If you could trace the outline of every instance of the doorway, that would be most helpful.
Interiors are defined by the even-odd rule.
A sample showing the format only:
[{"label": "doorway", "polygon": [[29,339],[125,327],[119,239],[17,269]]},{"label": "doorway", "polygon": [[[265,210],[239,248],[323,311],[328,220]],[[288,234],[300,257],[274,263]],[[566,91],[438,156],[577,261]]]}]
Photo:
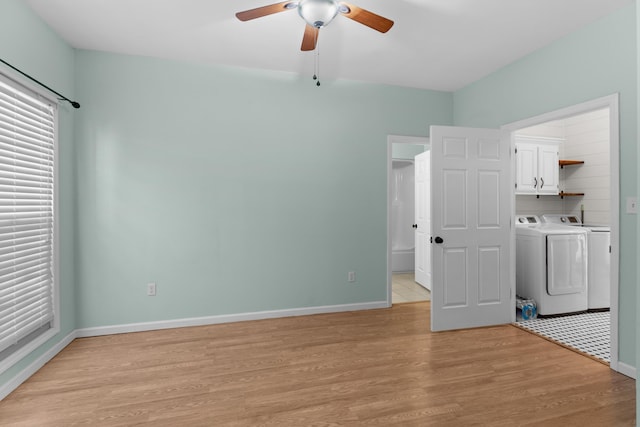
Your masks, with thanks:
[{"label": "doorway", "polygon": [[418,137],[391,135],[388,138],[388,177],[387,224],[388,258],[388,304],[423,301],[430,300],[430,292],[415,281],[415,253],[416,249],[413,225],[415,221],[415,201],[414,162],[415,156],[428,150],[428,137]]},{"label": "doorway", "polygon": [[[584,224],[595,223],[610,226],[610,242],[611,251],[609,281],[610,285],[609,296],[610,302],[609,321],[610,367],[619,372],[618,355],[618,318],[619,224],[619,134],[618,94],[601,98],[506,125],[502,127],[512,133],[512,148],[515,148],[515,135],[526,135],[545,138],[559,138],[567,145],[560,148],[560,156],[578,157],[585,162],[582,166],[562,168],[560,172],[560,190],[568,193],[567,197],[551,196],[516,196],[515,213],[522,214],[570,214],[579,217]],[[602,158],[609,159],[603,163]]]}]

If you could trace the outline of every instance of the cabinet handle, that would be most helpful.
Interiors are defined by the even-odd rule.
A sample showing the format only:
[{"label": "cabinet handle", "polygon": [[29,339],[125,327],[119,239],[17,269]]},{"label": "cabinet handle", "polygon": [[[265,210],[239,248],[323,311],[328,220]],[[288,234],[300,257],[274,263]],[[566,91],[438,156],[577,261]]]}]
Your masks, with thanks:
[{"label": "cabinet handle", "polygon": [[544,185],[544,181],[542,177],[540,178],[541,184],[540,189],[542,189]]},{"label": "cabinet handle", "polygon": [[538,178],[534,177],[534,188],[537,188],[537,179]]}]

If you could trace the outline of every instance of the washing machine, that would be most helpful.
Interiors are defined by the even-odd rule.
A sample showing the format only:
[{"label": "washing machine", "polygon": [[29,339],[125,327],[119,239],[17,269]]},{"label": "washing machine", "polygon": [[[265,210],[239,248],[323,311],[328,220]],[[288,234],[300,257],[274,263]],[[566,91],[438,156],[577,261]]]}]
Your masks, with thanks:
[{"label": "washing machine", "polygon": [[536,300],[538,315],[545,316],[586,311],[588,307],[588,250],[587,245],[588,231],[580,227],[570,227],[562,225],[543,223],[537,215],[517,215],[515,220],[516,228],[516,291],[519,296]]},{"label": "washing machine", "polygon": [[581,227],[589,231],[587,249],[588,247],[588,309],[593,310],[602,310],[610,308],[610,277],[611,265],[610,240],[610,227],[601,225],[584,225],[578,216],[574,215],[567,215],[545,214],[542,218],[543,223]]}]

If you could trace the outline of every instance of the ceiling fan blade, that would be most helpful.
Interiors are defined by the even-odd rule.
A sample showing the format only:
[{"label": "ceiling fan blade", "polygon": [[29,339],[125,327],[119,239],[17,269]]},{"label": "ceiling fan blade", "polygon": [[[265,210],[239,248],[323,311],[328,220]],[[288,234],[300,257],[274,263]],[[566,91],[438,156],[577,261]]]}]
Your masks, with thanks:
[{"label": "ceiling fan blade", "polygon": [[393,26],[394,22],[393,21],[349,3],[341,2],[340,5],[340,11],[344,16],[369,27],[380,32],[385,33]]},{"label": "ceiling fan blade", "polygon": [[317,40],[319,33],[319,28],[317,28],[307,24],[305,28],[304,34],[301,47],[301,51],[313,51],[316,47]]},{"label": "ceiling fan blade", "polygon": [[293,1],[286,1],[278,3],[248,10],[236,13],[237,18],[242,21],[246,21],[258,18],[272,14],[286,11],[291,10],[296,8],[299,2]]}]

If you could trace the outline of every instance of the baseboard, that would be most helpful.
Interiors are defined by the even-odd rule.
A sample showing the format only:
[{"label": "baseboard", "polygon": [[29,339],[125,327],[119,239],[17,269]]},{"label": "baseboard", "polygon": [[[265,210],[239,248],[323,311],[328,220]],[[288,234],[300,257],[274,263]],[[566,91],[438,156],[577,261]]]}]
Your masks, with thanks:
[{"label": "baseboard", "polygon": [[388,308],[389,304],[385,301],[375,302],[291,309],[201,317],[152,322],[148,322],[101,327],[78,329],[74,330],[6,383],[0,386],[0,401],[12,392],[53,358],[76,338],[134,332],[216,324],[244,321],[286,317],[301,316],[305,315]]},{"label": "baseboard", "polygon": [[0,400],[3,399],[12,392],[47,363],[75,339],[77,331],[75,329],[47,351],[6,383],[0,386]]},{"label": "baseboard", "polygon": [[136,323],[99,327],[85,328],[77,330],[77,337],[86,337],[137,332],[195,326],[211,325],[216,324],[265,319],[300,316],[318,314],[386,308],[390,307],[386,301],[379,301],[377,302],[337,305],[290,309],[222,315],[149,322]]},{"label": "baseboard", "polygon": [[[244,321],[328,313],[377,309],[390,307],[386,301],[362,303],[280,310],[266,311],[226,315],[221,315],[153,322],[148,322],[81,329],[75,330],[70,333],[10,380],[0,387],[0,401],[7,396],[60,352],[76,338],[134,332],[216,324]],[[618,362],[616,371],[631,378],[636,379],[636,368],[622,362]]]},{"label": "baseboard", "polygon": [[636,379],[636,368],[627,364],[622,362],[618,362],[616,371],[633,379]]}]

